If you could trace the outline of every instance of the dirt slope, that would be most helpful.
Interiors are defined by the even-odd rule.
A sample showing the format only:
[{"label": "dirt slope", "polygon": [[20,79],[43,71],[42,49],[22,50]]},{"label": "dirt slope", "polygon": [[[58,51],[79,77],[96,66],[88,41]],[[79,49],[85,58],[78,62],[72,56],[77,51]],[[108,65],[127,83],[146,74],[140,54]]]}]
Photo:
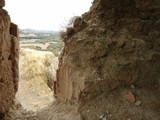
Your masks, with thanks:
[{"label": "dirt slope", "polygon": [[41,109],[45,107],[54,100],[53,93],[51,89],[52,87],[53,89],[53,83],[55,80],[55,74],[57,69],[58,61],[56,57],[50,52],[36,51],[37,50],[27,49],[20,49],[20,54],[19,67],[20,71],[19,76],[20,74],[18,93],[17,91],[16,97],[25,109],[29,111],[35,111]]}]

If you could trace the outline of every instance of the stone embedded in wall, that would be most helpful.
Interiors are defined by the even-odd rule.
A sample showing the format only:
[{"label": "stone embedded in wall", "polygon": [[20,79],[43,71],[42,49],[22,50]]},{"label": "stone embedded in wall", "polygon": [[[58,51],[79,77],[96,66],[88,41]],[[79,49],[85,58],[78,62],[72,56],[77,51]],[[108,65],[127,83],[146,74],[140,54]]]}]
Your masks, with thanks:
[{"label": "stone embedded in wall", "polygon": [[10,34],[18,38],[19,38],[19,30],[17,25],[13,23],[11,23],[10,26]]},{"label": "stone embedded in wall", "polygon": [[[10,17],[7,12],[1,8],[0,9],[0,118],[4,117],[4,115],[8,112],[10,108],[13,103],[12,103],[18,88],[18,57],[19,53],[18,52],[19,48],[18,36],[18,28],[16,25],[12,24],[11,23],[10,18]],[[0,2],[3,7],[4,5],[4,1],[2,0]],[[11,29],[10,27],[10,23],[11,25]]]},{"label": "stone embedded in wall", "polygon": [[0,0],[0,8],[1,8],[5,6],[5,0]]}]

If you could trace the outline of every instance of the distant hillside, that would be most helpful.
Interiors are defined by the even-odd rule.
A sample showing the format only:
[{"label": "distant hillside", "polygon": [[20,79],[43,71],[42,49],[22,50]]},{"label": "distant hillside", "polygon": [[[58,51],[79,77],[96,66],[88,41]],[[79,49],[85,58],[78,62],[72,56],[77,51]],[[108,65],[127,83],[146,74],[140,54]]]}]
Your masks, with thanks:
[{"label": "distant hillside", "polygon": [[57,33],[58,31],[44,30],[39,30],[27,28],[28,29],[20,29],[20,33]]},{"label": "distant hillside", "polygon": [[37,30],[26,28],[28,29],[20,29],[20,40],[24,40],[37,39],[52,39],[59,38],[59,31],[55,31],[43,30]]}]

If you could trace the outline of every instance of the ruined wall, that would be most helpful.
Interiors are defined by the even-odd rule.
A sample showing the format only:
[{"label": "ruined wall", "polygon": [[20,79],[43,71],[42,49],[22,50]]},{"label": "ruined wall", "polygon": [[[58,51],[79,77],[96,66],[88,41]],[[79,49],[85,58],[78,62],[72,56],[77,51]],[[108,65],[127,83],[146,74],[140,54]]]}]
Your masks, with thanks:
[{"label": "ruined wall", "polygon": [[4,0],[0,0],[0,119],[2,119],[2,118],[6,112],[8,112],[13,100],[15,97],[15,93],[17,92],[18,84],[18,44],[18,29],[16,24],[11,23],[10,18],[6,10],[3,9],[3,8],[5,4]]},{"label": "ruined wall", "polygon": [[84,102],[101,94],[105,92],[109,92],[119,87],[124,87],[129,86],[133,84],[139,87],[147,88],[152,87],[159,90],[160,82],[160,1],[158,0],[95,0],[89,12],[82,15],[82,17],[77,18],[74,23],[74,27],[67,30],[65,40],[64,38],[65,45],[64,50],[62,54],[59,59],[59,68],[57,72],[57,81],[55,84],[55,94],[57,98],[63,101],[80,102],[80,103]]}]

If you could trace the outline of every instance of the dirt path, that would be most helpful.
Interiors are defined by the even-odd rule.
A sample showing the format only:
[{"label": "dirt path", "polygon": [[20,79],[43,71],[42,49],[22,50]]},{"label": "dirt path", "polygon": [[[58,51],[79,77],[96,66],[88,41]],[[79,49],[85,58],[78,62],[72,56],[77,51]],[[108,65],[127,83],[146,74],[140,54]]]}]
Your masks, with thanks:
[{"label": "dirt path", "polygon": [[[20,102],[24,108],[25,109],[29,111],[36,111],[41,109],[45,107],[49,104],[54,101],[53,92],[49,87],[48,85],[50,80],[51,84],[50,82],[51,85],[55,79],[55,75],[57,67],[58,62],[54,55],[53,54],[49,52],[45,52],[27,49],[21,49],[20,54],[19,66],[20,76],[18,92],[17,91],[16,97]],[[52,68],[52,69],[49,68],[53,67]]]}]

